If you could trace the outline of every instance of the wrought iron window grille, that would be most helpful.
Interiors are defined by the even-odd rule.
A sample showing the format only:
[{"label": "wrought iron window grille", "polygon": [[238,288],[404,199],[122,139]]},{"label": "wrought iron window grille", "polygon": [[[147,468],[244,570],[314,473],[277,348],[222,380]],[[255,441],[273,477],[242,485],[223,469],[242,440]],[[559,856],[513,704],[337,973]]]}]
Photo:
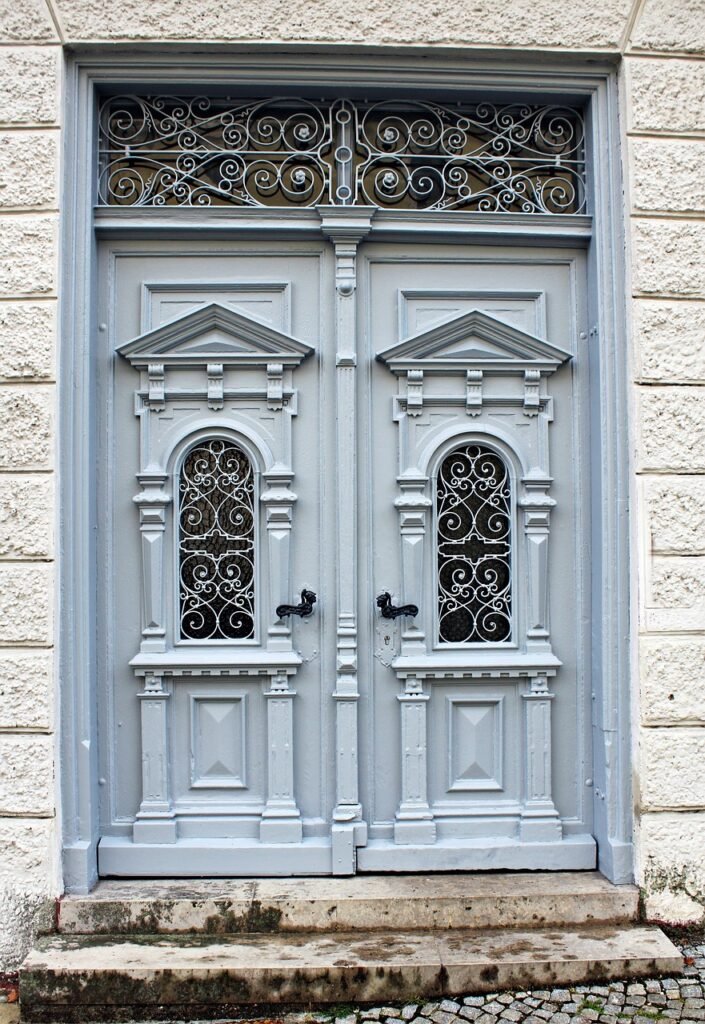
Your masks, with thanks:
[{"label": "wrought iron window grille", "polygon": [[179,480],[179,567],[180,635],[183,640],[247,640],[255,637],[255,489],[253,468],[245,452],[235,445],[219,439],[201,442],[189,451],[184,461]]},{"label": "wrought iron window grille", "polygon": [[438,628],[440,643],[494,643],[511,641],[512,619],[511,569],[512,565],[511,486],[507,465],[495,451],[472,442],[454,450],[445,457],[439,469],[436,482]]},{"label": "wrought iron window grille", "polygon": [[371,205],[386,209],[425,210],[464,210],[484,213],[575,214],[586,212],[584,148],[585,130],[581,111],[572,107],[515,103],[442,104],[409,100],[365,102],[344,99],[317,102],[296,98],[237,101],[220,98],[128,95],[105,99],[100,109],[98,204],[105,206],[182,206],[309,207],[317,205]]}]

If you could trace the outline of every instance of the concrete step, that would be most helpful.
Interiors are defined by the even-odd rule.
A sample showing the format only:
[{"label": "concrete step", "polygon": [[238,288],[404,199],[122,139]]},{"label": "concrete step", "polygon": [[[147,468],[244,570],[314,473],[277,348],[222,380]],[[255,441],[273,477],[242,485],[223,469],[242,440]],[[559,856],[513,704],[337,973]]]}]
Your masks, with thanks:
[{"label": "concrete step", "polygon": [[71,1021],[147,1019],[190,1019],[242,1015],[243,1008],[256,1006],[259,1017],[272,1007],[410,1001],[471,992],[554,987],[615,978],[627,978],[679,971],[683,965],[679,952],[658,928],[639,926],[583,926],[579,928],[487,931],[456,929],[434,933],[385,931],[233,936],[146,936],[136,937],[57,935],[40,939],[21,970],[20,995],[23,1018],[28,1021]]},{"label": "concrete step", "polygon": [[359,876],[352,878],[274,879],[244,881],[164,881],[102,882],[87,896],[66,896],[59,905],[58,930],[64,934],[156,934],[189,933],[218,934],[346,931],[384,929],[393,930],[564,926],[635,921],[638,913],[638,890],[633,886],[614,886],[597,872],[527,873],[412,876]]}]

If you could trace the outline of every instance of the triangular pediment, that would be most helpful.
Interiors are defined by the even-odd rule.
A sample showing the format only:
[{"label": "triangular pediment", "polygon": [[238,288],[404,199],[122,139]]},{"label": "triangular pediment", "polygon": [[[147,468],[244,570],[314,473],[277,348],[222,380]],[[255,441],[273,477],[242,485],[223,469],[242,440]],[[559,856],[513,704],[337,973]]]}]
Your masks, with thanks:
[{"label": "triangular pediment", "polygon": [[396,373],[417,368],[432,372],[462,371],[473,368],[509,372],[532,368],[549,373],[571,357],[570,353],[538,337],[504,322],[478,309],[474,309],[421,332],[380,352],[377,357]]},{"label": "triangular pediment", "polygon": [[314,351],[312,346],[244,314],[213,302],[146,332],[118,347],[117,351],[136,367],[141,368],[153,363],[168,365],[195,366],[213,362],[228,365],[253,366],[275,362],[294,367]]}]

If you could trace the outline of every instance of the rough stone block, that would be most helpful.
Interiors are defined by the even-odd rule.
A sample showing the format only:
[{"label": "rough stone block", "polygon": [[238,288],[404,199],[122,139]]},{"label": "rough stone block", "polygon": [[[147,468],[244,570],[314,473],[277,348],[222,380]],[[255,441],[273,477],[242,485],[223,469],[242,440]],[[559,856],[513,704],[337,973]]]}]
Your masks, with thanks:
[{"label": "rough stone block", "polygon": [[54,737],[49,735],[0,733],[0,815],[52,816],[54,812],[53,777]]},{"label": "rough stone block", "polygon": [[54,386],[31,385],[24,387],[7,387],[0,389],[0,469],[10,470],[35,469],[51,469],[53,456]]},{"label": "rough stone block", "polygon": [[643,637],[640,642],[641,708],[641,721],[646,724],[693,722],[705,724],[705,638],[694,637],[690,638]]},{"label": "rough stone block", "polygon": [[0,563],[0,644],[7,646],[29,644],[48,646],[52,641],[52,617],[54,600],[53,575],[50,565],[21,565]]},{"label": "rough stone block", "polygon": [[640,769],[641,803],[644,810],[668,809],[688,809],[705,807],[705,773],[701,770],[705,759],[705,727],[689,727],[673,728],[661,727],[640,730]]},{"label": "rough stone block", "polygon": [[669,476],[652,478],[644,483],[644,493],[652,552],[657,553],[705,554],[705,476]]},{"label": "rough stone block", "polygon": [[631,168],[631,191],[632,209],[636,211],[655,211],[689,213],[699,213],[705,211],[705,176],[702,172],[705,153],[705,141],[677,140],[631,139],[630,144]]},{"label": "rough stone block", "polygon": [[655,300],[638,299],[633,301],[633,334],[636,359],[640,367],[638,371],[641,380],[655,383],[682,382],[705,382],[705,304],[694,302],[663,302]]},{"label": "rough stone block", "polygon": [[639,881],[644,885],[647,915],[650,919],[672,922],[699,922],[705,920],[705,861],[701,855],[705,845],[705,812],[645,813],[641,818],[637,844],[640,876]]},{"label": "rough stone block", "polygon": [[479,0],[471,4],[445,0],[436,0],[430,5],[423,0],[407,0],[403,3],[381,5],[375,0],[361,0],[353,5],[341,5],[339,0],[319,0],[314,5],[306,0],[293,0],[285,5],[257,0],[223,0],[218,4],[197,3],[186,6],[169,0],[153,0],[148,6],[127,0],[106,4],[101,0],[60,0],[58,5],[68,42],[111,40],[264,40],[274,42],[296,41],[383,44],[455,45],[500,47],[510,45],[533,47],[547,46],[564,48],[617,47],[626,25],[630,8],[629,0],[596,0],[588,6],[572,6],[545,0],[519,0],[504,6],[500,17],[492,0]]},{"label": "rough stone block", "polygon": [[[37,934],[51,931],[56,891],[51,896],[28,887],[21,887],[14,883],[7,886],[0,886],[0,919],[4,923],[0,933],[0,965],[3,971],[11,972],[18,970],[32,946]],[[10,1024],[13,1018],[4,1018]]]},{"label": "rough stone block", "polygon": [[631,34],[631,45],[638,49],[670,51],[699,54],[705,53],[705,22],[701,0],[669,0],[665,4],[660,0],[646,0]]},{"label": "rough stone block", "polygon": [[664,295],[700,296],[705,289],[705,262],[700,258],[705,244],[705,223],[675,221],[654,221],[638,220],[633,223],[633,276],[635,291],[642,294]]},{"label": "rough stone block", "polygon": [[0,207],[58,207],[58,165],[59,133],[53,129],[44,129],[41,133],[15,130],[0,132]]},{"label": "rough stone block", "polygon": [[27,380],[51,380],[54,376],[54,356],[56,345],[56,300],[49,300],[42,302],[0,302],[0,380],[8,381]]},{"label": "rough stone block", "polygon": [[0,124],[56,124],[58,116],[59,88],[60,47],[0,47]]},{"label": "rough stone block", "polygon": [[24,477],[9,475],[0,475],[0,558],[19,559],[47,559],[52,557],[53,549],[53,478],[35,475]]},{"label": "rough stone block", "polygon": [[701,632],[705,621],[705,557],[653,556],[650,562],[645,598],[644,623],[647,631]]},{"label": "rough stone block", "polygon": [[639,387],[638,394],[640,413],[640,443],[639,460],[641,469],[690,473],[705,471],[705,388],[684,386],[676,388],[656,387]]},{"label": "rough stone block", "polygon": [[52,885],[53,864],[54,821],[45,819],[25,820],[18,818],[1,818],[0,823],[0,888],[16,885],[26,887],[40,893],[47,893]]},{"label": "rough stone block", "polygon": [[52,725],[52,670],[53,660],[51,652],[45,651],[0,650],[0,729],[49,729]]},{"label": "rough stone block", "polygon": [[0,0],[0,41],[4,42],[29,41],[58,41],[58,36],[45,3],[40,0]]},{"label": "rough stone block", "polygon": [[0,218],[0,294],[8,297],[52,293],[56,291],[57,235],[57,220],[54,214],[38,215],[6,215]]},{"label": "rough stone block", "polygon": [[667,133],[686,133],[700,131],[705,123],[705,63],[696,60],[631,59],[627,58],[628,96],[627,108],[629,120],[629,128],[634,131],[661,131]]}]

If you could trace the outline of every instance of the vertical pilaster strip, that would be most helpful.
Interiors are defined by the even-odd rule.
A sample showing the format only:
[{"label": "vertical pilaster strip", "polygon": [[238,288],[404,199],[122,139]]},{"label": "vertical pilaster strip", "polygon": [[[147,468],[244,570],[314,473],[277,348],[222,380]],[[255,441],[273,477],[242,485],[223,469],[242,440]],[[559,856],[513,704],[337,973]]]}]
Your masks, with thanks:
[{"label": "vertical pilaster strip", "polygon": [[293,472],[286,468],[273,468],[263,474],[265,487],[259,501],[266,507],[266,520],[269,592],[266,598],[268,605],[265,611],[265,618],[268,624],[267,650],[291,650],[291,629],[289,621],[276,618],[276,607],[291,601],[290,588],[291,565],[290,544],[293,508],[298,496],[289,488],[293,478]]},{"label": "vertical pilaster strip", "polygon": [[166,648],[166,628],[164,594],[164,538],[166,519],[166,510],[172,499],[163,489],[167,474],[138,474],[138,480],[143,490],[133,498],[139,510],[142,554],[143,607],[144,611],[141,650],[145,652],[163,652]]},{"label": "vertical pilaster strip", "polygon": [[167,690],[162,676],[150,673],[145,676],[143,691],[138,695],[141,703],[141,747],[143,792],[140,806],[133,828],[133,841],[141,843],[176,843],[176,823],[169,792],[169,768],[170,764],[167,711],[170,694]]},{"label": "vertical pilaster strip", "polygon": [[522,694],[525,720],[524,740],[525,750],[525,792],[520,824],[520,839],[524,842],[556,841],[562,839],[562,829],[558,812],[552,800],[551,746],[551,703],[555,695],[549,691],[547,675],[539,674],[531,678],[529,690]]},{"label": "vertical pilaster strip", "polygon": [[416,677],[408,677],[405,682],[405,691],[398,696],[401,715],[401,746],[402,750],[401,799],[394,827],[394,839],[396,844],[433,844],[436,839],[436,826],[428,802],[427,787],[427,705],[430,695],[423,692],[423,680]]},{"label": "vertical pilaster strip", "polygon": [[336,538],[336,616],[337,658],[334,696],[336,711],[336,803],[333,815],[333,870],[335,874],[350,874],[355,870],[354,855],[355,841],[351,841],[350,833],[354,832],[364,841],[358,777],[358,648],[357,608],[358,598],[357,556],[357,514],[356,440],[357,430],[356,390],[357,345],[356,296],[356,256],[359,243],[369,232],[374,208],[351,207],[319,208],[324,234],[335,246],[336,287],[335,308],[336,334],[336,488],[337,499]]},{"label": "vertical pilaster strip", "polygon": [[287,675],[283,673],[272,678],[270,688],[265,693],[267,704],[267,744],[268,752],[267,799],[260,826],[260,838],[262,842],[275,843],[296,843],[302,841],[302,821],[294,796],[293,727],[293,699],[296,693],[289,688]]},{"label": "vertical pilaster strip", "polygon": [[[413,603],[421,609],[425,606],[424,583],[424,551],[427,514],[433,503],[426,493],[428,477],[408,475],[398,478],[400,493],[394,502],[399,514],[401,541],[402,593],[400,604]],[[402,655],[426,654],[426,638],[423,626],[423,614],[419,614],[419,622],[410,617],[404,617],[402,628]]]},{"label": "vertical pilaster strip", "polygon": [[551,482],[550,478],[527,476],[523,480],[525,492],[520,502],[524,515],[524,529],[526,541],[528,585],[527,620],[527,650],[544,652],[550,650],[550,636],[548,624],[548,551],[551,511],[556,502],[548,493]]}]

